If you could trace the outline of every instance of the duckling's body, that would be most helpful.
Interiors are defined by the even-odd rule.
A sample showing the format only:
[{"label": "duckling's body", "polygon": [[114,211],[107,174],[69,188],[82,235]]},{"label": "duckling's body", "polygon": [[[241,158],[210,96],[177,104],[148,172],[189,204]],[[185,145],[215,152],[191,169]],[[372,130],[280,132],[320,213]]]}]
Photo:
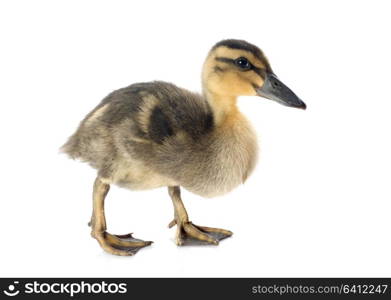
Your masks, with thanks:
[{"label": "duckling's body", "polygon": [[193,93],[166,82],[149,82],[135,84],[113,92],[102,101],[82,122],[79,128],[64,147],[64,151],[73,157],[87,162],[99,170],[99,175],[105,183],[111,183],[132,189],[150,189],[165,186],[181,186],[196,194],[207,197],[214,196],[228,192],[245,180],[254,167],[256,156],[256,141],[254,132],[244,116],[238,111],[219,124],[215,123],[214,113],[207,99],[201,95]]},{"label": "duckling's body", "polygon": [[119,255],[131,255],[152,242],[135,239],[130,235],[113,235],[106,232],[106,223],[104,211],[104,200],[112,184],[135,190],[150,189],[167,186],[174,205],[174,218],[169,227],[177,225],[176,241],[178,245],[195,241],[213,244],[233,234],[227,230],[194,225],[190,222],[180,195],[180,186],[200,196],[210,197],[226,193],[245,181],[253,169],[257,158],[257,145],[255,135],[250,124],[237,108],[236,101],[239,95],[258,95],[278,101],[290,106],[305,108],[305,104],[274,75],[267,60],[259,48],[242,40],[225,40],[216,44],[210,52],[204,64],[202,77],[203,93],[197,94],[178,87],[170,83],[160,81],[134,84],[111,93],[82,121],[77,131],[61,149],[70,156],[87,162],[99,172],[94,184],[93,203],[93,214],[91,219],[92,235],[107,252]]}]

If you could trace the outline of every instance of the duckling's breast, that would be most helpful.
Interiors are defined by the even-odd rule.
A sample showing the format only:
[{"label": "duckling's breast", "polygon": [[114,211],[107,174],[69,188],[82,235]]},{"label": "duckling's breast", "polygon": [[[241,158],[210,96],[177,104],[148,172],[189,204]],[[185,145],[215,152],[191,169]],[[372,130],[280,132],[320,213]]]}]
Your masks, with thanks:
[{"label": "duckling's breast", "polygon": [[203,149],[198,149],[198,153],[193,153],[190,166],[185,174],[180,181],[182,186],[192,192],[205,197],[211,197],[221,195],[230,191],[246,180],[253,170],[257,160],[257,145],[256,136],[251,126],[242,115],[240,119],[236,119],[233,123],[216,129]]}]

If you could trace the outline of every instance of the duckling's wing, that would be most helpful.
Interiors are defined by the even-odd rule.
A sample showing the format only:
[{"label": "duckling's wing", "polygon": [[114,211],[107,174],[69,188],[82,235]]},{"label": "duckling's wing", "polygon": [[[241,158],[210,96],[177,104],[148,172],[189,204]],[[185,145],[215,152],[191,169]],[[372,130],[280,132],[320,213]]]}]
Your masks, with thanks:
[{"label": "duckling's wing", "polygon": [[[197,139],[211,130],[213,126],[213,115],[210,107],[207,101],[198,94],[187,91],[169,83],[163,82],[148,82],[135,84],[118,91],[114,98],[105,102],[110,102],[110,106],[106,112],[102,120],[113,127],[117,125],[121,128],[125,127],[125,132],[121,133],[131,139],[141,139],[152,143],[161,144],[169,138],[173,138],[179,133],[193,139]],[[102,101],[101,105],[105,105]]]}]

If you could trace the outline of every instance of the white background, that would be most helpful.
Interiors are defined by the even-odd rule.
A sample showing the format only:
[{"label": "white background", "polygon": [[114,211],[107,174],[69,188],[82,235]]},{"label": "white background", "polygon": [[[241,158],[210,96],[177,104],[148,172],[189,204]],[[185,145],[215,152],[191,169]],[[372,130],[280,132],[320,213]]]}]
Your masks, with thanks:
[{"label": "white background", "polygon": [[[2,1],[0,5],[0,69],[1,129],[0,276],[357,276],[391,276],[390,205],[391,145],[390,52],[390,5],[386,1],[224,1]],[[224,197],[204,199],[184,191],[183,197],[191,218],[196,224],[228,228],[235,235],[218,246],[179,248],[174,243],[174,229],[166,229],[174,214],[166,189],[141,192],[134,192],[113,187],[107,199],[107,215],[109,231],[116,234],[134,232],[136,237],[155,241],[154,246],[141,250],[135,257],[117,257],[104,253],[90,236],[91,194],[95,171],[86,165],[69,160],[57,150],[75,130],[80,120],[109,92],[135,82],[161,79],[194,90],[200,90],[201,65],[210,47],[223,38],[243,38],[261,47],[268,57],[276,74],[307,103],[308,109],[304,111],[288,108],[262,98],[244,97],[239,100],[240,108],[252,122],[258,133],[261,150],[260,161],[255,172],[245,184]]]}]

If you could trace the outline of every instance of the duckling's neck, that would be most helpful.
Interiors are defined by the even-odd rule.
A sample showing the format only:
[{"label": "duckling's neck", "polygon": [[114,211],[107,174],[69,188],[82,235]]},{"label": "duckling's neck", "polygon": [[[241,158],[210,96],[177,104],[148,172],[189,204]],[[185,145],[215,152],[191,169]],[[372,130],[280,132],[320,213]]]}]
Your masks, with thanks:
[{"label": "duckling's neck", "polygon": [[240,112],[237,106],[237,96],[231,96],[216,94],[212,92],[208,91],[204,91],[204,96],[208,102],[212,109],[214,116],[214,121],[216,126],[220,126],[224,123],[235,118]]}]

